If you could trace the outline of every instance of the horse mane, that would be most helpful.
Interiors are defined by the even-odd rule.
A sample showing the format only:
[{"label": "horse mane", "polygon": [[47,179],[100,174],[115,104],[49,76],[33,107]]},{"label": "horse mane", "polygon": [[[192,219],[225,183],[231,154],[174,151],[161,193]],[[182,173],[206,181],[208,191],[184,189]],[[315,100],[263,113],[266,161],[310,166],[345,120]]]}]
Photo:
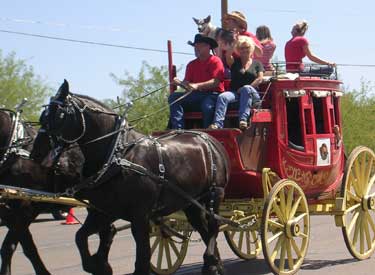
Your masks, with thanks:
[{"label": "horse mane", "polygon": [[110,112],[115,113],[111,108],[102,102],[96,99],[89,96],[75,93],[71,93],[72,96],[82,101],[89,107],[96,108],[100,107],[106,112]]}]

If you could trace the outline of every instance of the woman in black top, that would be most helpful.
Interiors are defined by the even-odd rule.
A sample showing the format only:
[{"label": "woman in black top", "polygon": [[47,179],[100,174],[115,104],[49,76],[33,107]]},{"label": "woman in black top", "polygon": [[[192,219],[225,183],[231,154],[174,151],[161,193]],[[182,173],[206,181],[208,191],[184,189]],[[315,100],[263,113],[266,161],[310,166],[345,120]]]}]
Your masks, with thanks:
[{"label": "woman in black top", "polygon": [[248,120],[250,116],[250,108],[253,106],[259,105],[260,101],[259,95],[256,89],[261,82],[262,82],[264,69],[262,64],[258,61],[252,59],[255,47],[252,39],[246,36],[239,36],[237,41],[235,47],[239,55],[233,57],[233,50],[226,53],[226,60],[231,69],[231,90],[220,94],[217,100],[214,121],[210,128],[215,129],[224,127],[223,125],[228,104],[237,100],[240,100],[239,117],[239,128],[243,130],[248,127]]}]

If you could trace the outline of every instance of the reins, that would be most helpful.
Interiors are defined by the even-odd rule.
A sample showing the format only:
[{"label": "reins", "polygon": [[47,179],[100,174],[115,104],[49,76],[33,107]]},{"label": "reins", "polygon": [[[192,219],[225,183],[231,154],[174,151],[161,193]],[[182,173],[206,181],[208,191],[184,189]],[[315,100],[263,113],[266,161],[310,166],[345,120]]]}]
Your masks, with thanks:
[{"label": "reins", "polygon": [[[81,146],[85,146],[102,140],[113,136],[121,132],[135,128],[137,124],[124,128],[120,128],[100,137],[90,140],[80,145],[79,144],[68,146],[70,147],[65,147],[61,153]],[[154,115],[163,111],[173,105],[182,100],[193,92],[192,90],[185,92],[182,96],[170,103],[156,111],[151,113],[129,121],[130,123],[139,121],[150,117]],[[113,115],[121,116],[115,113],[108,113],[93,109],[91,107],[81,108],[77,104],[77,107],[81,114],[82,121],[85,121],[84,118],[82,119],[84,109],[90,110],[106,114]],[[155,90],[133,100],[132,102],[142,99],[156,92],[161,90],[170,85],[171,84],[167,84]],[[119,105],[114,108],[127,107],[124,112],[125,113],[132,105],[132,103],[124,103],[126,104]],[[83,137],[85,131],[82,131],[80,137],[76,138],[74,142],[67,142],[62,138],[58,137],[63,141],[70,144],[76,142]],[[86,130],[86,126],[84,126],[84,130]],[[133,146],[133,143],[129,144]],[[76,98],[78,97],[73,97]]]}]

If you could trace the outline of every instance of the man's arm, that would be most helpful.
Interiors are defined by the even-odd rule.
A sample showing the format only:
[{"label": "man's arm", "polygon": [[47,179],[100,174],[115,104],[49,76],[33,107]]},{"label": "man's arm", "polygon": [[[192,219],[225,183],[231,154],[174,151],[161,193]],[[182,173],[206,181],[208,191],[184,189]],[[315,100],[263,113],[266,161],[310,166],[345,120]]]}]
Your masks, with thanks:
[{"label": "man's arm", "polygon": [[220,80],[216,78],[214,78],[207,81],[198,83],[189,83],[188,85],[194,90],[206,91],[207,90],[212,90],[216,89],[219,85],[220,84]]}]

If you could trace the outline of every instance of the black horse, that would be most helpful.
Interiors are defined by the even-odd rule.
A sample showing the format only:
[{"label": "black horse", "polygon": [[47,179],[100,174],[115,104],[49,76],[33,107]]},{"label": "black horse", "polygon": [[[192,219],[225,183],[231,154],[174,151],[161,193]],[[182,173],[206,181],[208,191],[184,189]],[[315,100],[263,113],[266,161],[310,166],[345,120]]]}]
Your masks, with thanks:
[{"label": "black horse", "polygon": [[[56,187],[70,186],[80,181],[80,169],[84,160],[82,154],[77,150],[64,155],[61,160],[59,168],[53,170],[44,168],[39,164],[30,159],[28,156],[31,149],[33,140],[37,133],[36,129],[23,122],[15,112],[4,109],[0,109],[0,184],[46,191],[54,192]],[[60,206],[43,203],[32,203],[28,201],[10,200],[0,200],[0,216],[4,224],[8,229],[1,248],[1,266],[0,275],[11,274],[11,260],[18,243],[22,246],[25,255],[31,262],[34,268],[36,274],[45,275],[50,274],[43,263],[34,242],[30,231],[29,226],[35,219],[39,213],[55,211],[61,208]]]},{"label": "black horse", "polygon": [[[84,164],[83,173],[86,179],[70,191],[77,198],[90,200],[90,207],[84,224],[76,233],[76,241],[82,260],[84,270],[93,274],[113,274],[107,260],[110,247],[110,224],[117,219],[123,219],[131,222],[131,230],[136,243],[136,252],[135,275],[150,275],[150,256],[149,231],[150,221],[162,224],[162,217],[181,209],[184,211],[190,223],[201,235],[207,247],[204,257],[203,274],[223,274],[220,258],[218,254],[216,242],[218,227],[217,215],[219,204],[224,195],[224,189],[229,179],[230,168],[226,152],[220,143],[203,132],[175,131],[158,138],[146,137],[128,126],[124,120],[102,103],[89,97],[70,93],[66,79],[47,108],[42,114],[40,119],[42,127],[51,136],[54,141],[62,146],[74,142],[79,144],[86,160]],[[37,135],[32,154],[37,161],[41,161],[48,152],[45,137]],[[88,246],[88,236],[100,231],[101,242],[97,254],[91,255]]]}]

